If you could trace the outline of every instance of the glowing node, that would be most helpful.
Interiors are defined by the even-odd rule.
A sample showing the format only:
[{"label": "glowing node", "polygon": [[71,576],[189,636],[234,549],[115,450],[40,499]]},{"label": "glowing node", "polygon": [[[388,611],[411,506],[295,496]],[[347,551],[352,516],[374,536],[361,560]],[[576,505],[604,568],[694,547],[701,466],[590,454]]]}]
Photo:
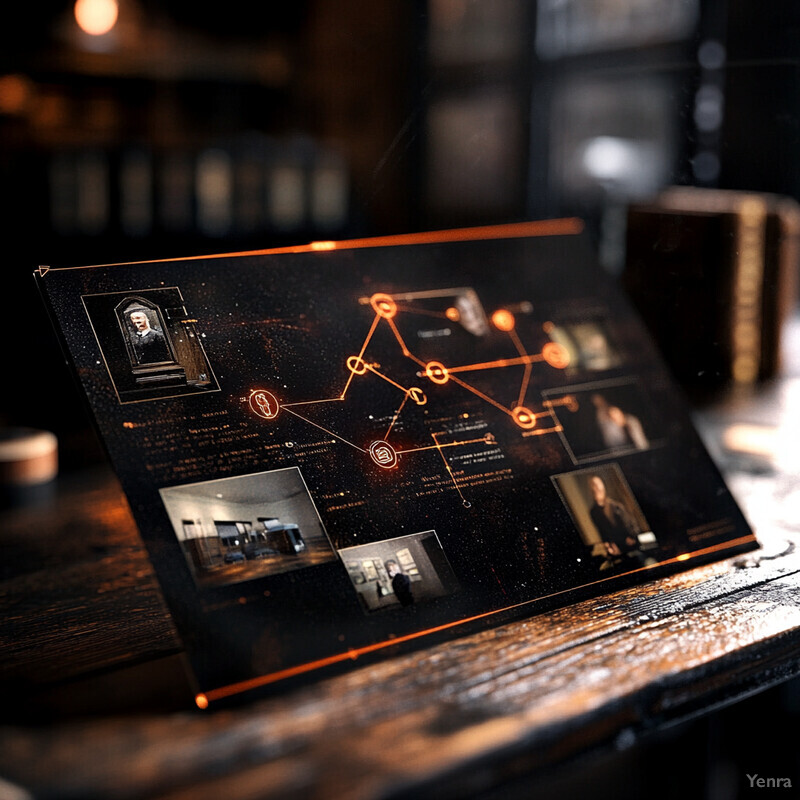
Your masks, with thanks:
[{"label": "glowing node", "polygon": [[491,321],[499,330],[508,332],[514,329],[515,325],[515,319],[512,313],[505,309],[499,309],[492,314]]},{"label": "glowing node", "polygon": [[363,375],[367,370],[367,365],[363,358],[356,356],[350,356],[346,362],[348,368],[354,375]]},{"label": "glowing node", "polygon": [[119,10],[117,0],[77,0],[74,7],[74,16],[81,30],[90,35],[101,36],[109,32],[117,22]]},{"label": "glowing node", "polygon": [[530,429],[534,428],[537,422],[537,418],[534,412],[527,408],[522,406],[518,406],[512,410],[511,414],[514,421],[518,426],[524,429]]},{"label": "glowing node", "polygon": [[383,293],[376,293],[370,297],[370,304],[375,312],[381,317],[388,319],[393,318],[397,312],[397,307],[395,302],[391,296]]},{"label": "glowing node", "polygon": [[547,342],[542,349],[542,356],[547,363],[554,368],[563,369],[569,365],[570,361],[569,353],[564,346],[555,342]]},{"label": "glowing node", "polygon": [[205,694],[197,694],[195,698],[195,702],[199,709],[204,710],[208,708],[209,703],[208,699]]},{"label": "glowing node", "polygon": [[543,331],[549,335],[554,329],[556,327],[552,321],[548,321],[543,323],[542,327]]},{"label": "glowing node", "polygon": [[449,379],[449,372],[445,366],[441,362],[435,361],[431,361],[426,365],[425,374],[432,382],[441,385],[447,383]]},{"label": "glowing node", "polygon": [[416,404],[421,406],[427,404],[427,397],[423,391],[418,387],[411,387],[407,393],[408,395]]},{"label": "glowing node", "polygon": [[262,389],[258,389],[251,392],[248,402],[252,411],[259,416],[265,419],[274,419],[278,415],[280,407],[276,397],[271,393]]},{"label": "glowing node", "polygon": [[458,309],[454,307],[449,307],[445,312],[447,319],[454,322],[458,322],[460,319],[460,313]]},{"label": "glowing node", "polygon": [[472,507],[472,505],[470,501],[464,500],[462,503],[463,507],[468,509]]},{"label": "glowing node", "polygon": [[398,460],[397,453],[391,445],[382,440],[376,440],[369,445],[368,452],[373,461],[380,467],[384,469],[391,469],[397,466]]}]

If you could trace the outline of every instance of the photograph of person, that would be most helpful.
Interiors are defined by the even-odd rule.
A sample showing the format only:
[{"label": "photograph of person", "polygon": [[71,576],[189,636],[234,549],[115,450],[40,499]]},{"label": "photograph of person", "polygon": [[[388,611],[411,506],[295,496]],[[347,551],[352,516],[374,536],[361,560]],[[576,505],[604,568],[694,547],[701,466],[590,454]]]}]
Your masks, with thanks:
[{"label": "photograph of person", "polygon": [[297,570],[336,560],[336,556],[299,468],[291,467],[264,472],[160,489],[161,497],[196,583],[201,586],[217,586],[251,580],[269,575]]},{"label": "photograph of person", "polygon": [[203,392],[218,391],[218,386],[202,343],[203,335],[197,331],[198,320],[189,315],[178,287],[166,287],[157,289],[144,289],[133,292],[84,295],[82,300],[119,401],[125,403]]},{"label": "photograph of person", "polygon": [[387,575],[391,581],[392,589],[401,606],[407,606],[413,604],[415,600],[409,575],[403,572],[397,561],[393,559],[389,559],[384,564]]},{"label": "photograph of person", "polygon": [[368,613],[390,609],[405,608],[451,594],[457,590],[458,583],[435,532],[431,530],[357,546],[343,548],[339,553],[364,611]]},{"label": "photograph of person", "polygon": [[562,428],[561,434],[567,449],[575,463],[603,457],[609,454],[619,455],[650,449],[659,437],[657,420],[651,412],[652,406],[638,382],[626,379],[622,381],[605,382],[569,387],[544,393],[545,404],[551,407]]},{"label": "photograph of person", "polygon": [[656,539],[641,511],[618,465],[610,464],[590,469],[554,476],[553,480],[578,529],[591,557],[597,561],[598,569],[603,571],[619,567],[631,569],[656,562],[651,551],[658,546]]},{"label": "photograph of person", "polygon": [[130,306],[126,311],[131,326],[128,334],[137,364],[149,364],[172,361],[173,357],[168,345],[160,322],[156,320],[154,325],[151,319],[151,311],[141,306]]},{"label": "photograph of person", "polygon": [[649,442],[639,418],[632,413],[625,411],[618,406],[610,404],[606,395],[596,392],[591,395],[591,401],[596,410],[597,427],[605,447],[610,450],[626,449],[631,448],[642,450],[649,448]]}]

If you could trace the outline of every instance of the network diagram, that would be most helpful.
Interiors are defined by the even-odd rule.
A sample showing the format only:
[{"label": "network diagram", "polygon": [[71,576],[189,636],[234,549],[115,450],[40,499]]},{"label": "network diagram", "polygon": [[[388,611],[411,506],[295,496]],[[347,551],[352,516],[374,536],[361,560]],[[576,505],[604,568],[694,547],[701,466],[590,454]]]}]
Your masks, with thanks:
[{"label": "network diagram", "polygon": [[[398,294],[376,293],[361,299],[361,303],[370,306],[374,315],[360,349],[345,357],[346,376],[342,390],[335,396],[284,403],[270,389],[254,388],[247,399],[250,410],[262,419],[274,420],[283,412],[298,418],[362,453],[374,467],[384,470],[396,469],[401,460],[415,453],[436,450],[441,457],[448,474],[464,505],[469,506],[446,455],[446,449],[478,444],[495,445],[495,437],[491,432],[477,438],[443,441],[445,432],[430,432],[432,442],[413,447],[397,446],[391,438],[400,417],[411,406],[423,407],[428,403],[428,394],[450,382],[507,415],[511,423],[529,436],[560,433],[562,429],[554,411],[556,405],[569,405],[575,401],[569,396],[544,400],[540,410],[535,411],[525,403],[534,367],[541,363],[557,370],[565,369],[570,363],[569,351],[556,341],[548,341],[538,352],[528,352],[516,329],[517,315],[507,308],[498,308],[487,318],[473,290],[463,290],[439,290]],[[436,315],[450,323],[460,323],[467,328],[479,325],[505,334],[509,344],[509,356],[474,363],[452,364],[437,360],[424,360],[414,353],[406,342],[397,323],[399,315]],[[368,376],[374,376],[395,388],[399,396],[385,433],[367,444],[355,442],[309,418],[309,409],[322,404],[346,402],[352,385]],[[406,386],[384,371],[379,360],[370,357],[370,346],[380,325],[386,326],[404,357],[413,363],[419,384]],[[515,393],[515,402],[508,404],[476,386],[470,375],[514,368],[523,367],[519,388]],[[443,311],[435,312],[414,304],[419,301],[455,296],[465,302],[449,304]]]}]

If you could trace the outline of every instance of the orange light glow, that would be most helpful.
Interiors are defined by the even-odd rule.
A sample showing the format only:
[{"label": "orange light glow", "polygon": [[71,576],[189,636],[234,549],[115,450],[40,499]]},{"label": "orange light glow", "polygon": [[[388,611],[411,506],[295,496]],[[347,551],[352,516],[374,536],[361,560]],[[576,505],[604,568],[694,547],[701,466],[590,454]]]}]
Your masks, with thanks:
[{"label": "orange light glow", "polygon": [[356,375],[362,375],[366,373],[367,369],[366,361],[359,356],[349,356],[346,362],[347,367],[350,371],[352,373]]},{"label": "orange light glow", "polygon": [[527,430],[536,427],[537,418],[534,412],[529,409],[522,406],[518,406],[512,410],[511,415],[515,423],[520,427]]},{"label": "orange light glow", "polygon": [[17,75],[5,75],[0,78],[0,112],[8,114],[17,114],[23,111],[31,98],[33,91],[33,87],[29,79],[23,76]]},{"label": "orange light glow", "polygon": [[[345,651],[315,661],[309,662],[209,690],[206,695],[197,695],[196,700],[199,707],[203,708],[207,706],[209,698],[216,701],[249,691],[293,677],[357,658],[408,642],[462,626],[514,610],[534,606],[543,601],[573,591],[570,589],[557,591],[535,599],[522,601],[514,604],[443,624]],[[628,574],[646,573],[677,561],[684,561],[694,556],[698,557],[730,550],[755,542],[753,534],[698,550],[691,554],[685,554],[631,570]],[[611,576],[587,582],[584,586],[602,585],[615,577]],[[206,706],[201,705],[201,697]]]},{"label": "orange light glow", "polygon": [[570,361],[569,353],[565,347],[555,342],[549,342],[542,348],[542,356],[547,363],[551,366],[558,369],[564,369],[569,365]]},{"label": "orange light glow", "polygon": [[423,391],[418,387],[411,387],[408,391],[407,395],[418,405],[421,406],[427,404],[427,397]]},{"label": "orange light glow", "polygon": [[116,24],[119,10],[117,0],[77,0],[74,7],[74,16],[80,28],[86,33],[93,36],[101,36],[109,32]]},{"label": "orange light glow", "polygon": [[379,316],[385,319],[391,319],[397,314],[397,307],[395,302],[392,297],[386,294],[376,293],[370,299],[370,303],[372,307]]},{"label": "orange light glow", "polygon": [[392,469],[397,466],[398,460],[396,451],[391,445],[382,440],[378,440],[371,443],[368,449],[369,455],[376,464],[383,469]]},{"label": "orange light glow", "polygon": [[209,702],[207,696],[204,694],[198,694],[195,698],[196,705],[202,710],[208,709]]},{"label": "orange light glow", "polygon": [[309,244],[312,251],[326,251],[335,250],[338,244],[334,241],[316,241]]},{"label": "orange light glow", "polygon": [[441,385],[445,384],[449,379],[449,373],[446,367],[438,361],[431,361],[426,366],[425,371],[425,375],[434,383]]},{"label": "orange light glow", "polygon": [[515,325],[515,319],[512,313],[504,309],[499,309],[493,313],[491,319],[496,328],[502,331],[508,332],[514,329]]},{"label": "orange light glow", "polygon": [[251,392],[249,399],[249,405],[252,411],[259,416],[265,419],[274,419],[279,414],[280,406],[275,396],[271,393],[262,389],[258,389]]},{"label": "orange light glow", "polygon": [[446,316],[450,321],[457,322],[460,320],[460,313],[458,309],[454,307],[449,307],[445,313]]}]

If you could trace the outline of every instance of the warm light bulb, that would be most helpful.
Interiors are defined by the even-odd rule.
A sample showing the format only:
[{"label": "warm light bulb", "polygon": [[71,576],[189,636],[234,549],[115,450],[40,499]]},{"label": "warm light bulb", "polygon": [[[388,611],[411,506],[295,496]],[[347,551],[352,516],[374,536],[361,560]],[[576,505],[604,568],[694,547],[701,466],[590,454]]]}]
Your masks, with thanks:
[{"label": "warm light bulb", "polygon": [[100,36],[109,32],[116,23],[118,15],[118,5],[117,0],[76,0],[74,11],[75,19],[82,30],[88,34],[95,36]]}]

